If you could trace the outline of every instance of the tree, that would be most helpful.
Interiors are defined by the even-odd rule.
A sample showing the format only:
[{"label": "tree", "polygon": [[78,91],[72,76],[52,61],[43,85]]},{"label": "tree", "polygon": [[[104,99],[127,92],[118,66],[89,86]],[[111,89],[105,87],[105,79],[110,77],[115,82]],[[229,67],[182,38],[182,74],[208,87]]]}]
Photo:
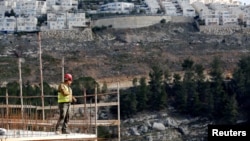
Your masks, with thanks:
[{"label": "tree", "polygon": [[124,117],[132,117],[137,111],[137,107],[136,109],[137,103],[135,93],[133,93],[133,89],[135,88],[131,88],[126,90],[121,90],[120,93],[121,93],[120,96],[120,105],[121,103],[120,107],[121,115]]},{"label": "tree", "polygon": [[249,123],[250,123],[250,112],[249,114],[250,108],[250,72],[250,56],[246,56],[241,58],[238,63],[238,69],[234,72],[233,77],[233,82],[235,82],[236,88],[235,87],[236,96],[237,100],[240,105],[239,104],[239,108],[241,108],[245,114],[247,118]]},{"label": "tree", "polygon": [[138,86],[137,101],[138,101],[137,106],[138,111],[142,111],[147,109],[148,107],[147,103],[148,99],[147,96],[149,92],[148,87],[146,83],[146,79],[147,78],[143,77],[141,78],[140,79],[140,85]]},{"label": "tree", "polygon": [[223,86],[222,69],[222,61],[218,58],[216,56],[211,63],[211,72],[209,73],[211,77],[211,84],[210,88],[211,92],[213,95],[213,107],[214,109],[212,110],[214,118],[222,118],[223,116],[223,115],[222,111],[225,110],[225,104],[227,97],[226,92],[224,90],[222,84]]},{"label": "tree", "polygon": [[183,95],[186,95],[186,100],[188,100],[184,103],[187,103],[186,112],[190,113],[192,115],[196,115],[199,110],[199,99],[197,91],[197,84],[195,80],[194,67],[194,62],[189,57],[187,60],[186,58],[182,64],[183,69],[185,72],[183,82],[183,86],[185,90],[186,94],[184,92]]},{"label": "tree", "polygon": [[101,91],[102,89],[102,91],[100,92],[105,93],[108,91],[107,82],[105,80],[103,84]]},{"label": "tree", "polygon": [[[19,90],[20,92],[19,85],[16,81],[12,82],[9,82],[6,87],[8,91],[8,95],[11,96],[19,96]],[[19,99],[15,98],[11,98],[10,100],[9,98],[9,104],[20,104]]]},{"label": "tree", "polygon": [[163,83],[163,70],[158,66],[154,66],[153,65],[152,70],[149,74],[150,79],[149,84],[149,88],[150,92],[148,98],[150,99],[149,103],[152,110],[159,110],[165,107],[164,105],[166,105],[166,99],[162,99],[162,98],[166,98],[166,96],[164,96],[166,93],[162,91],[165,91],[164,87],[162,87]]},{"label": "tree", "polygon": [[200,108],[198,113],[201,115],[208,117],[212,117],[211,113],[213,108],[213,96],[210,92],[210,86],[209,88],[210,82],[206,81],[205,82],[204,67],[200,64],[196,64],[194,68],[195,74],[195,80],[197,84],[197,91],[199,99],[199,104]]},{"label": "tree", "polygon": [[186,90],[183,86],[181,82],[181,76],[178,74],[174,74],[174,84],[173,88],[174,96],[174,101],[175,99],[174,106],[181,112],[186,112],[187,102],[187,97],[186,93],[185,89]]},{"label": "tree", "polygon": [[235,95],[234,95],[230,96],[230,97],[226,99],[225,104],[225,110],[222,111],[224,116],[223,115],[222,121],[226,124],[232,124],[236,123],[236,122],[238,115],[238,104],[236,100]]},{"label": "tree", "polygon": [[13,16],[16,17],[16,14],[12,8],[10,12],[6,11],[5,13],[5,17],[9,17]]},{"label": "tree", "polygon": [[[89,94],[94,94],[95,92],[95,88],[97,88],[97,92],[100,92],[99,84],[91,77],[81,77],[79,78],[75,80],[74,79],[74,83],[72,83],[72,90],[74,95],[77,96],[83,96],[84,88],[86,91],[87,96]],[[84,99],[78,99],[79,104],[80,103],[84,103]],[[94,100],[94,97],[88,97],[87,100],[91,100],[90,99]]]}]

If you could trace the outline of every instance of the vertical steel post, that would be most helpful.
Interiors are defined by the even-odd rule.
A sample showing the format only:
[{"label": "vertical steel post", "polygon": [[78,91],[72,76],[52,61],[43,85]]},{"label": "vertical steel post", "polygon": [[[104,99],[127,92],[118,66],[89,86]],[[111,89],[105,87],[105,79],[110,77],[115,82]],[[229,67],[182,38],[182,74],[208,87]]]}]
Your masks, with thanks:
[{"label": "vertical steel post", "polygon": [[38,39],[39,49],[39,53],[40,67],[40,76],[41,90],[41,94],[42,108],[42,119],[45,120],[44,105],[44,98],[43,83],[43,72],[42,67],[43,69],[42,64],[42,56],[41,41],[40,32],[38,32]]},{"label": "vertical steel post", "polygon": [[19,80],[20,94],[21,108],[21,115],[22,121],[24,116],[22,115],[24,114],[23,111],[24,113],[23,104],[23,100],[22,85],[22,78],[21,63],[21,58],[22,57],[18,56],[18,62],[19,76]]},{"label": "vertical steel post", "polygon": [[118,107],[117,105],[118,113],[118,141],[120,141],[120,136],[121,138],[120,133],[120,89],[119,91],[120,87],[119,80],[117,83],[117,95]]}]

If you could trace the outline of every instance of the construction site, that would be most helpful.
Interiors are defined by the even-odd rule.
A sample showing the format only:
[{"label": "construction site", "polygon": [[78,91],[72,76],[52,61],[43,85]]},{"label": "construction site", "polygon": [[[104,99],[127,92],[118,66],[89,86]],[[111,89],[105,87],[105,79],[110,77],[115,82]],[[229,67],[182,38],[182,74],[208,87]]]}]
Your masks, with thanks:
[{"label": "construction site", "polygon": [[[86,94],[86,90],[84,87],[82,96],[75,96],[78,100],[85,101],[80,104],[72,104],[71,107],[72,114],[70,116],[69,126],[72,133],[66,134],[55,135],[55,127],[58,119],[59,113],[58,105],[53,104],[45,105],[45,99],[57,99],[57,95],[44,95],[43,84],[43,75],[42,56],[41,41],[40,32],[37,32],[39,53],[40,69],[40,96],[24,96],[22,88],[23,83],[22,78],[21,56],[17,53],[16,54],[18,59],[19,81],[19,96],[14,96],[6,90],[6,94],[0,96],[1,101],[5,101],[0,104],[0,141],[26,141],[65,140],[75,141],[74,140],[88,141],[111,140],[104,138],[98,138],[98,127],[103,126],[115,127],[117,137],[111,139],[120,140],[120,121],[119,86],[119,82],[117,82],[117,90],[112,91],[107,93],[98,93],[96,88],[94,94]],[[98,112],[101,107],[111,107],[115,106],[117,110],[117,117],[112,119],[104,120],[99,119]],[[112,97],[115,97],[115,101],[105,101],[100,102],[97,97],[109,96],[107,95],[112,95]],[[41,104],[33,105],[28,101],[37,101],[38,98],[41,102]],[[62,74],[64,74],[64,58],[62,58]],[[9,104],[13,100],[15,100],[18,99],[18,104]]]},{"label": "construction site", "polygon": [[[86,90],[83,96],[77,96],[76,99],[84,99],[85,104],[72,104],[71,107],[72,114],[70,118],[69,126],[71,130],[71,134],[67,134],[55,135],[55,127],[57,122],[58,116],[58,106],[56,105],[44,106],[40,105],[34,106],[27,103],[18,105],[14,105],[8,104],[10,99],[17,98],[22,100],[25,99],[30,99],[30,100],[38,98],[42,100],[46,97],[47,98],[51,98],[56,96],[38,96],[30,97],[20,96],[22,97],[14,96],[9,96],[6,90],[6,96],[1,96],[0,98],[5,98],[6,102],[0,105],[0,129],[4,130],[5,133],[0,134],[0,141],[32,141],[37,140],[41,141],[48,140],[72,140],[91,141],[108,140],[104,138],[98,138],[98,126],[116,126],[117,138],[114,140],[120,140],[120,135],[119,96],[119,86],[118,85],[117,91],[108,93],[86,95]],[[118,115],[117,119],[103,120],[98,120],[98,111],[99,107],[106,107],[108,106],[117,106],[118,111]],[[98,97],[105,95],[113,95],[117,97],[117,101],[109,102],[97,102]],[[93,103],[87,101],[87,97],[94,97],[91,99],[95,99]]]}]

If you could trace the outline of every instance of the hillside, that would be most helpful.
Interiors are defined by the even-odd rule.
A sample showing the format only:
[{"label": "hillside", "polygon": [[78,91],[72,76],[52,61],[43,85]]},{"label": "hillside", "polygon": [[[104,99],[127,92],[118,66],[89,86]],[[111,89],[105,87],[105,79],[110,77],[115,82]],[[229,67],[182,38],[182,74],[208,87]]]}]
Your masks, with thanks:
[{"label": "hillside", "polygon": [[[52,84],[60,82],[61,76],[61,65],[62,55],[65,59],[65,72],[69,72],[73,74],[75,79],[84,76],[90,76],[101,82],[102,81],[111,82],[116,80],[125,81],[130,80],[136,77],[147,76],[151,66],[156,64],[160,65],[164,68],[168,68],[172,72],[180,72],[183,59],[189,58],[193,59],[195,63],[203,64],[206,69],[209,70],[209,65],[212,59],[216,56],[221,58],[224,62],[225,72],[231,72],[235,68],[240,57],[248,54],[250,45],[250,40],[247,34],[239,31],[229,35],[209,35],[199,32],[191,23],[166,23],[164,24],[158,24],[150,27],[137,29],[124,29],[102,28],[96,28],[91,34],[93,40],[88,40],[81,38],[48,38],[44,35],[41,42],[43,57],[43,67],[44,81]],[[22,72],[23,82],[39,83],[40,79],[37,36],[36,34],[26,34],[21,36],[7,35],[1,35],[0,50],[0,83],[18,80],[18,67],[17,60],[13,53],[14,50],[21,52],[23,60],[22,67]]]}]

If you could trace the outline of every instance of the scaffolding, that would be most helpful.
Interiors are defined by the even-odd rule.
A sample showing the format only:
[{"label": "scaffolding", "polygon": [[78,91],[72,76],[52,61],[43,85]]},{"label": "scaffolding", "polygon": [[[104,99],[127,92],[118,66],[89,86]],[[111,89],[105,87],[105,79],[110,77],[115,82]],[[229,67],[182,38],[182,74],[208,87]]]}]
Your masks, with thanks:
[{"label": "scaffolding", "polygon": [[[0,136],[0,141],[32,141],[38,140],[42,141],[49,140],[70,140],[93,141],[102,140],[98,138],[98,126],[117,126],[117,140],[120,141],[120,120],[119,83],[117,83],[117,91],[99,94],[95,90],[95,94],[89,94],[87,95],[85,90],[83,96],[76,96],[77,99],[83,98],[84,104],[75,104],[71,105],[72,114],[70,119],[69,126],[72,132],[71,134],[56,135],[54,131],[58,117],[58,106],[56,105],[42,106],[28,105],[9,105],[9,98],[32,99],[36,98],[41,99],[41,96],[9,96],[7,92],[5,96],[0,96],[0,98],[5,98],[6,102],[1,104],[0,105],[0,128],[6,129],[6,134]],[[117,118],[113,119],[102,120],[98,119],[98,111],[100,107],[110,107],[113,106],[117,106]],[[109,95],[115,95],[115,101],[102,102],[98,102],[98,97],[108,96]],[[54,98],[58,96],[54,96],[44,95],[44,98]],[[87,101],[87,97],[92,97],[90,101]],[[94,104],[92,102],[94,98]]]}]

